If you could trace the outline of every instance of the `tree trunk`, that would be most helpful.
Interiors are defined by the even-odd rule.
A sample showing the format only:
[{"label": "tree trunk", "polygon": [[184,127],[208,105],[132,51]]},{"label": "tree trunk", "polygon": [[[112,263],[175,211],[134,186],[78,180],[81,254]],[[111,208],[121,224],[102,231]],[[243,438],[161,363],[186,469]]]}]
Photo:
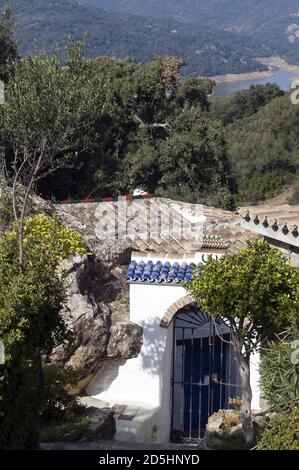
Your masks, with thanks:
[{"label": "tree trunk", "polygon": [[242,395],[241,418],[244,436],[245,444],[249,446],[253,443],[254,439],[254,431],[251,412],[252,392],[250,382],[250,367],[249,358],[245,358],[243,355],[239,359],[239,367],[241,380],[242,390]]},{"label": "tree trunk", "polygon": [[24,270],[24,263],[23,244],[23,228],[18,228],[18,238],[19,256],[19,270],[20,274],[22,274]]}]

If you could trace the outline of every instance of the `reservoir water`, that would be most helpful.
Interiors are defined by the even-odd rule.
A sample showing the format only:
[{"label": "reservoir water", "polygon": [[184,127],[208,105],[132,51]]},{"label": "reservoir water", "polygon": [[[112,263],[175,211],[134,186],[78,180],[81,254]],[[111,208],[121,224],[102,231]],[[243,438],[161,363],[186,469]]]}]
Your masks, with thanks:
[{"label": "reservoir water", "polygon": [[290,91],[292,81],[299,78],[298,75],[291,72],[286,71],[277,69],[273,69],[273,76],[271,77],[264,78],[252,80],[246,80],[234,81],[218,83],[214,90],[213,96],[226,96],[234,92],[246,89],[249,89],[251,85],[263,84],[270,83],[274,83],[278,85],[282,90],[286,91]]}]

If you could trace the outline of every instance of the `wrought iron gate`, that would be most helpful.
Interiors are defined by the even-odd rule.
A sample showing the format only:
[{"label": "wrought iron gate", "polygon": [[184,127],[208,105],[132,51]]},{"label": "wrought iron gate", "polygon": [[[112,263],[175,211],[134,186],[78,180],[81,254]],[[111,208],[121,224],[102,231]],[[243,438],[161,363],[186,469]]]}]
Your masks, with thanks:
[{"label": "wrought iron gate", "polygon": [[225,323],[216,321],[192,304],[178,312],[173,323],[173,342],[172,391],[171,441],[176,442],[195,442],[202,439],[209,416],[220,409],[229,409],[229,398],[241,397],[241,388],[237,361],[230,340],[230,329]]}]

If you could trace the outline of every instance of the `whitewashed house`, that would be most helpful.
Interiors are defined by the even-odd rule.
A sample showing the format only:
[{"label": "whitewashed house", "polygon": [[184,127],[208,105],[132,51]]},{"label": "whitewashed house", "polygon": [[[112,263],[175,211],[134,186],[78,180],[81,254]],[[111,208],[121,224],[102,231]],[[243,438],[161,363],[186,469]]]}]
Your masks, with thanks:
[{"label": "whitewashed house", "polygon": [[[206,313],[200,311],[194,301],[187,293],[182,283],[191,278],[193,271],[206,262],[208,256],[219,257],[228,252],[236,252],[244,243],[244,239],[252,237],[251,233],[241,229],[239,216],[230,212],[204,207],[204,236],[198,241],[175,237],[161,239],[161,233],[153,238],[134,240],[134,246],[139,250],[133,252],[127,275],[130,303],[130,320],[143,327],[143,344],[140,354],[135,359],[107,361],[87,389],[88,394],[114,407],[117,420],[117,438],[126,441],[166,443],[170,441],[181,442],[198,441],[203,435],[209,416],[220,409],[229,407],[229,398],[241,397],[241,393],[237,363],[230,341],[230,330],[225,324],[217,323]],[[260,403],[258,380],[258,354],[252,358],[251,371],[251,382],[253,393],[253,409],[259,409]],[[155,200],[156,208],[163,214],[173,202],[168,200]],[[135,215],[137,220],[146,208],[143,201]],[[131,210],[130,215],[131,223],[134,216]]]},{"label": "whitewashed house", "polygon": [[[151,198],[141,192],[136,197],[141,199],[133,201],[131,196],[123,198],[121,202],[112,198],[108,202],[90,201],[79,204],[62,204],[58,206],[71,225],[73,215],[77,229],[79,219],[84,236],[93,240],[95,231],[98,239],[111,240],[111,251],[115,251],[115,240],[121,231],[121,239],[132,254],[127,276],[129,287],[129,317],[125,319],[143,327],[143,345],[139,355],[132,359],[108,359],[89,385],[86,391],[92,397],[114,408],[117,427],[116,439],[127,441],[167,443],[171,441],[197,441],[203,434],[209,415],[221,408],[228,408],[228,399],[241,395],[234,352],[228,343],[230,334],[226,325],[217,324],[205,313],[199,311],[193,299],[189,297],[182,284],[201,263],[205,263],[208,256],[219,257],[226,253],[236,253],[244,246],[246,240],[258,236],[265,238],[271,244],[279,248],[295,265],[299,266],[299,206],[262,204],[258,206],[244,207],[235,213],[214,208],[202,207],[204,217],[202,230],[191,239],[174,231],[165,232],[165,220],[168,228],[175,225],[182,219],[192,231],[194,206],[160,198]],[[259,354],[251,358],[251,382],[253,393],[253,409],[260,409],[259,377],[258,372]],[[158,228],[151,229],[158,222]],[[109,249],[106,256],[109,261]]]}]

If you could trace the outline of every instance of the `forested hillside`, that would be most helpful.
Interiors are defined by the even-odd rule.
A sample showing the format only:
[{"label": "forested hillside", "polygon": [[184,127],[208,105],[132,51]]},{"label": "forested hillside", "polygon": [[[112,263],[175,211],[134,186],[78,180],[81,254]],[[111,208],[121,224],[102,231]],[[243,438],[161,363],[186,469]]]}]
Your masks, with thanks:
[{"label": "forested hillside", "polygon": [[[190,79],[182,83],[170,100],[164,98],[158,91],[160,85],[153,85],[160,75],[158,63],[154,62],[142,68],[128,65],[124,69],[121,64],[106,60],[99,62],[102,71],[110,69],[110,77],[115,75],[113,88],[119,101],[118,110],[109,117],[102,117],[98,124],[102,130],[101,145],[97,144],[95,152],[88,154],[84,153],[75,160],[73,169],[59,172],[40,186],[46,197],[56,196],[61,199],[71,197],[83,198],[87,195],[108,196],[121,193],[131,193],[136,187],[177,199],[200,202],[229,209],[248,202],[257,203],[280,194],[285,186],[299,182],[299,107],[291,104],[289,95],[283,93],[275,84],[253,86],[250,90],[238,92],[228,97],[221,97],[208,100],[207,96],[212,86],[212,82]],[[132,94],[137,85],[139,99],[128,102],[128,94]],[[117,77],[120,66],[122,70],[122,86]],[[120,122],[117,114],[127,117]],[[148,98],[154,103],[149,106]]]},{"label": "forested hillside", "polygon": [[[136,63],[131,60],[103,57],[92,60],[85,58],[83,44],[68,42],[64,59],[59,54],[50,56],[30,56],[19,61],[11,36],[11,24],[9,18],[3,19],[0,30],[0,52],[12,65],[2,64],[2,77],[6,82],[6,103],[0,106],[0,149],[6,160],[6,168],[10,167],[15,142],[21,142],[21,152],[28,146],[28,152],[45,147],[44,137],[50,142],[52,164],[58,165],[58,170],[39,180],[36,188],[44,198],[73,198],[102,197],[131,192],[138,187],[150,192],[158,192],[166,196],[189,201],[197,201],[230,209],[241,202],[257,202],[281,192],[285,185],[298,181],[299,151],[299,107],[292,104],[289,95],[285,94],[275,85],[255,86],[227,97],[210,98],[215,83],[208,79],[181,76],[182,60],[174,57],[158,57],[146,63]],[[72,116],[69,131],[72,144],[58,141],[66,138],[63,129],[65,118]],[[71,93],[71,98],[66,100],[67,114],[61,114],[61,105],[67,93]],[[80,113],[87,123],[75,123]],[[63,63],[68,68],[60,68]]]},{"label": "forested hillside", "polygon": [[[234,33],[224,33],[212,30],[203,25],[188,25],[169,19],[152,19],[116,12],[103,11],[91,6],[84,5],[76,0],[62,0],[49,2],[48,0],[17,0],[13,2],[17,27],[17,37],[20,42],[20,53],[25,54],[41,48],[52,50],[57,45],[64,44],[70,33],[76,40],[87,34],[87,56],[92,57],[103,55],[122,57],[132,56],[136,61],[146,61],[158,55],[174,55],[184,58],[189,63],[186,72],[193,72],[199,75],[212,75],[230,73],[240,73],[266,69],[254,60],[257,44],[254,39],[236,38]],[[7,0],[0,0],[0,6],[6,4]]]},{"label": "forested hillside", "polygon": [[247,31],[253,30],[272,19],[276,19],[283,18],[290,14],[298,12],[299,8],[299,4],[298,0],[284,0],[283,3],[279,0],[170,0],[149,0],[145,2],[142,0],[82,0],[86,3],[95,5],[102,9],[111,10],[117,10],[123,12],[130,13],[134,12],[141,15],[148,16],[170,17],[181,21],[192,22],[206,22],[213,26],[218,28],[233,29]]},{"label": "forested hillside", "polygon": [[116,0],[83,0],[88,3],[110,11],[114,10],[127,13],[134,13],[142,15],[175,19],[180,21],[205,25],[222,30],[245,33],[259,40],[260,46],[264,46],[264,53],[277,54],[283,55],[295,64],[299,59],[299,22],[298,18],[299,0],[169,0]]},{"label": "forested hillside", "polygon": [[212,119],[221,119],[225,127],[225,132],[228,158],[231,166],[233,177],[237,185],[238,200],[257,202],[279,194],[285,185],[298,181],[299,159],[299,107],[291,104],[289,94],[283,94],[275,85],[253,87],[248,91],[235,93],[229,97],[217,98],[212,103],[209,114]]}]

